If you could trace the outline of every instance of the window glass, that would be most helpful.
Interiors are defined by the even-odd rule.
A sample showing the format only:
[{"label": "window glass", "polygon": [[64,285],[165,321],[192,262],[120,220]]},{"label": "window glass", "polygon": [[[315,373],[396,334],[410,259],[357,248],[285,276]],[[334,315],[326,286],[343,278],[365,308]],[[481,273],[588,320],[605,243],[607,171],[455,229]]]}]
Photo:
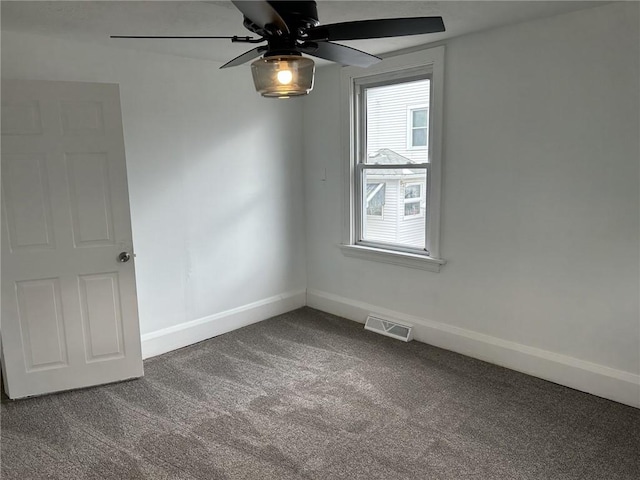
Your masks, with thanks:
[{"label": "window glass", "polygon": [[365,135],[366,153],[365,163],[385,163],[390,159],[392,163],[399,163],[409,161],[413,163],[428,163],[428,149],[414,147],[426,147],[428,140],[428,108],[424,105],[429,105],[431,81],[427,78],[423,79],[366,87],[364,91],[366,115]]},{"label": "window glass", "polygon": [[426,147],[428,138],[428,111],[425,107],[420,109],[411,109],[411,129],[410,133],[411,137],[411,147]]},{"label": "window glass", "polygon": [[414,129],[412,133],[412,146],[416,147],[425,146],[427,145],[427,133],[426,129]]},{"label": "window glass", "polygon": [[425,127],[426,129],[427,123],[427,110],[425,109],[421,109],[412,111],[413,127]]},{"label": "window glass", "polygon": [[411,185],[407,185],[405,188],[405,199],[411,199],[420,198],[421,194],[421,185],[419,184],[413,184]]},{"label": "window glass", "polygon": [[[361,240],[367,242],[395,245],[418,249],[425,249],[425,218],[426,200],[423,193],[425,189],[427,177],[427,168],[407,169],[385,169],[364,167],[363,176],[363,182],[366,186],[361,205],[362,210],[366,211],[366,215],[362,215]],[[405,184],[408,179],[411,183]],[[383,191],[385,196],[380,196]]]},{"label": "window glass", "polygon": [[385,185],[382,181],[381,183],[367,183],[367,200],[366,207],[368,216],[382,216],[385,203]]}]

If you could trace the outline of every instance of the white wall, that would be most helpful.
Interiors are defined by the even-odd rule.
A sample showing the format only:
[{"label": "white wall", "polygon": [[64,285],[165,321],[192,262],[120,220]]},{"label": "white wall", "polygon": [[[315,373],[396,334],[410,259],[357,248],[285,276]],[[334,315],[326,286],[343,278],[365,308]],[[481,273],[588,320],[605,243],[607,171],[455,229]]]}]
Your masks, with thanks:
[{"label": "white wall", "polygon": [[5,31],[2,35],[2,76],[8,78],[102,82],[120,84],[136,264],[140,320],[143,335],[203,318],[217,321],[217,314],[292,292],[301,292],[298,297],[304,303],[305,269],[300,101],[284,102],[260,98],[254,90],[249,69],[242,67],[220,71],[215,63],[71,42]]},{"label": "white wall", "polygon": [[[369,308],[381,307],[407,315],[433,327],[426,332],[451,332],[462,335],[449,342],[448,347],[568,384],[572,381],[544,374],[541,366],[526,368],[511,354],[490,353],[493,344],[531,353],[634,382],[640,378],[639,245],[639,68],[638,3],[613,4],[462,37],[446,42],[442,224],[441,255],[449,262],[437,273],[346,257],[339,250],[344,203],[343,168],[338,67],[320,68],[313,94],[305,100],[304,120],[308,293],[310,304],[358,317]],[[640,406],[640,390],[631,385],[622,401]],[[465,336],[483,342],[474,352],[463,346]],[[423,340],[438,344],[437,338],[424,334]],[[588,389],[578,382],[574,387]]]}]

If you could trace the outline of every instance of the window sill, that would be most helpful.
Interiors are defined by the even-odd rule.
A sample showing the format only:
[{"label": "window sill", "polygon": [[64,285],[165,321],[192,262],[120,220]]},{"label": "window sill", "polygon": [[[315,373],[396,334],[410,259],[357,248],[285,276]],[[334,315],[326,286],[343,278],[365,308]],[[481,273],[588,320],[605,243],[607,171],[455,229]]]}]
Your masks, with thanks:
[{"label": "window sill", "polygon": [[429,257],[425,255],[416,254],[355,245],[339,245],[342,252],[345,256],[368,260],[425,270],[433,272],[439,272],[442,265],[446,264],[446,260]]}]

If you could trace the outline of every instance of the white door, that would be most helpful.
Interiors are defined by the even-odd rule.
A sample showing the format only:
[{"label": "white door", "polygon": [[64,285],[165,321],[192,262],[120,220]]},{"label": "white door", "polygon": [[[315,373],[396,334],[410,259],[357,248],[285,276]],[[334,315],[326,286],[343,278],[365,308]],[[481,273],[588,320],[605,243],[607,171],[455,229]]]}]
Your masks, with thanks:
[{"label": "white door", "polygon": [[2,81],[1,125],[2,229],[2,361],[5,390],[11,399],[117,381],[143,375],[135,284],[133,252],[119,93],[118,85],[68,82]]}]

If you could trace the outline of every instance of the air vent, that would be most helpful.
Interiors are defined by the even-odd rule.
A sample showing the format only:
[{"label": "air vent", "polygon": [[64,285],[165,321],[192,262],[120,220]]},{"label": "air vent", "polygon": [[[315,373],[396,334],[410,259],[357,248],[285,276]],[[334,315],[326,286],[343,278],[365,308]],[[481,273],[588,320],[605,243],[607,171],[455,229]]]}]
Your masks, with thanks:
[{"label": "air vent", "polygon": [[411,341],[413,337],[412,332],[412,326],[387,319],[374,315],[368,315],[365,325],[365,329],[387,336],[407,342]]}]

